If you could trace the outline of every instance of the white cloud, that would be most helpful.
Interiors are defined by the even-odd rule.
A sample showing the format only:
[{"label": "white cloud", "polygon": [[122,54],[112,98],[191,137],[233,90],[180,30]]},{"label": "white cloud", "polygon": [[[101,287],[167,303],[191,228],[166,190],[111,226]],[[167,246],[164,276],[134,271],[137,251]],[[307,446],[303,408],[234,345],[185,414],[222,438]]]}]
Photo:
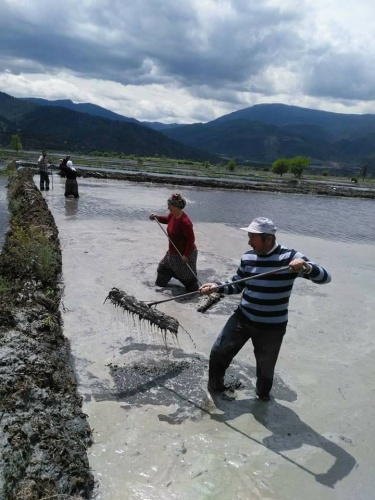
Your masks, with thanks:
[{"label": "white cloud", "polygon": [[70,99],[76,102],[91,102],[127,116],[146,121],[181,122],[208,121],[232,111],[262,102],[279,102],[340,112],[375,113],[375,98],[373,89],[375,48],[373,33],[374,5],[366,0],[348,0],[344,3],[333,0],[266,0],[255,3],[244,0],[188,0],[184,2],[169,0],[125,2],[121,0],[54,0],[0,0],[0,90],[16,97],[40,97],[48,99]]}]

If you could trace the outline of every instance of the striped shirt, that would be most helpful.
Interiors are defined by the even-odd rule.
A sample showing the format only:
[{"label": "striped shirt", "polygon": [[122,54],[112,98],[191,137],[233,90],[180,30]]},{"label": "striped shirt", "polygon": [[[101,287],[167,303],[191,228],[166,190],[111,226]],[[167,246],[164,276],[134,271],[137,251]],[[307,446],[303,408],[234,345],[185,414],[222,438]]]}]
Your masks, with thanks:
[{"label": "striped shirt", "polygon": [[[271,252],[265,255],[256,255],[252,249],[242,256],[240,265],[236,274],[229,280],[217,283],[219,287],[219,292],[229,295],[242,293],[239,309],[246,319],[258,324],[279,326],[287,323],[289,299],[291,294],[295,279],[300,276],[317,284],[325,284],[331,282],[331,275],[326,269],[314,263],[301,253],[295,250],[277,244]],[[262,278],[250,280],[246,282],[236,284],[237,280],[274,270],[288,265],[293,259],[303,259],[313,267],[309,274],[293,273],[288,270]]]}]

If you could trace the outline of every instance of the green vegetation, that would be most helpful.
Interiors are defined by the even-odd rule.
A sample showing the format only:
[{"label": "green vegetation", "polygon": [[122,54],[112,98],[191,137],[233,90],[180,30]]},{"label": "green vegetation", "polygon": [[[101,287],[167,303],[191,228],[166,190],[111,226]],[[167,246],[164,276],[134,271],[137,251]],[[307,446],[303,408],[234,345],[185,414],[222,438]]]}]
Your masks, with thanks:
[{"label": "green vegetation", "polygon": [[4,282],[13,280],[17,281],[26,279],[40,282],[42,286],[54,287],[56,283],[56,278],[61,268],[61,255],[58,242],[57,232],[47,231],[46,228],[52,217],[44,199],[40,196],[36,202],[37,189],[32,179],[32,173],[26,170],[19,172],[15,171],[9,177],[9,187],[8,191],[10,218],[10,227],[3,250],[0,256],[0,272]]},{"label": "green vegetation", "polygon": [[7,280],[2,276],[0,276],[0,294],[4,294],[8,292],[9,290],[9,286]]},{"label": "green vegetation", "polygon": [[227,166],[229,171],[233,172],[235,170],[236,166],[236,161],[232,159],[228,162]]},{"label": "green vegetation", "polygon": [[21,140],[18,134],[14,134],[11,136],[10,147],[10,148],[16,151],[17,152],[22,149],[22,145]]},{"label": "green vegetation", "polygon": [[288,159],[284,158],[279,158],[279,159],[275,161],[272,165],[272,172],[279,175],[280,175],[281,178],[283,174],[288,172],[290,167],[290,163]]},{"label": "green vegetation", "polygon": [[300,178],[306,167],[307,168],[311,163],[311,159],[306,157],[300,156],[296,156],[289,161],[291,161],[291,165],[290,170],[293,175],[298,178]]},{"label": "green vegetation", "polygon": [[278,174],[282,177],[283,174],[290,171],[296,178],[300,178],[305,169],[311,164],[311,159],[306,157],[301,156],[297,156],[292,158],[281,158],[276,160],[272,165],[272,172]]}]

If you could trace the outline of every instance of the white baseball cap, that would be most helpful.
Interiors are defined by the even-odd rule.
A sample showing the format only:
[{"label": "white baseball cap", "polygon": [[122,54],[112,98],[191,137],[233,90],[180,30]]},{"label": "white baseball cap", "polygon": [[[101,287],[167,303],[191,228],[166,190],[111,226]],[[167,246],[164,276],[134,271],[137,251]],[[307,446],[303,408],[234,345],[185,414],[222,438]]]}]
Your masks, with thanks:
[{"label": "white baseball cap", "polygon": [[275,234],[277,230],[277,229],[272,220],[269,219],[264,217],[259,217],[257,218],[256,218],[250,223],[248,227],[244,227],[239,229],[249,232],[247,233],[268,234]]}]

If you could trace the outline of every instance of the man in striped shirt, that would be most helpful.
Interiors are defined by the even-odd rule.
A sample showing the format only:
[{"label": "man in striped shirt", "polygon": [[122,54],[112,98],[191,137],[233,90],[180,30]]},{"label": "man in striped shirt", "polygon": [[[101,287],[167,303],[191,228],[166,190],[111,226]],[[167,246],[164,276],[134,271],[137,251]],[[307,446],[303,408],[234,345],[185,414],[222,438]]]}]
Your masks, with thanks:
[{"label": "man in striped shirt", "polygon": [[[294,282],[297,277],[302,277],[318,284],[325,284],[331,281],[330,273],[321,266],[314,263],[301,253],[293,249],[287,248],[277,243],[275,234],[277,229],[272,221],[264,217],[257,217],[248,227],[240,229],[247,231],[250,245],[253,249],[243,254],[237,273],[228,281],[204,284],[200,288],[200,293],[205,296],[215,292],[231,295],[242,293],[239,306],[229,319],[212,347],[209,363],[209,378],[208,387],[210,391],[222,392],[227,389],[224,383],[224,375],[232,360],[249,339],[252,340],[256,362],[256,394],[260,400],[268,401],[273,382],[274,370],[288,321],[288,305]],[[276,273],[246,281],[235,282],[271,271]],[[287,267],[279,273],[281,267]]]}]

